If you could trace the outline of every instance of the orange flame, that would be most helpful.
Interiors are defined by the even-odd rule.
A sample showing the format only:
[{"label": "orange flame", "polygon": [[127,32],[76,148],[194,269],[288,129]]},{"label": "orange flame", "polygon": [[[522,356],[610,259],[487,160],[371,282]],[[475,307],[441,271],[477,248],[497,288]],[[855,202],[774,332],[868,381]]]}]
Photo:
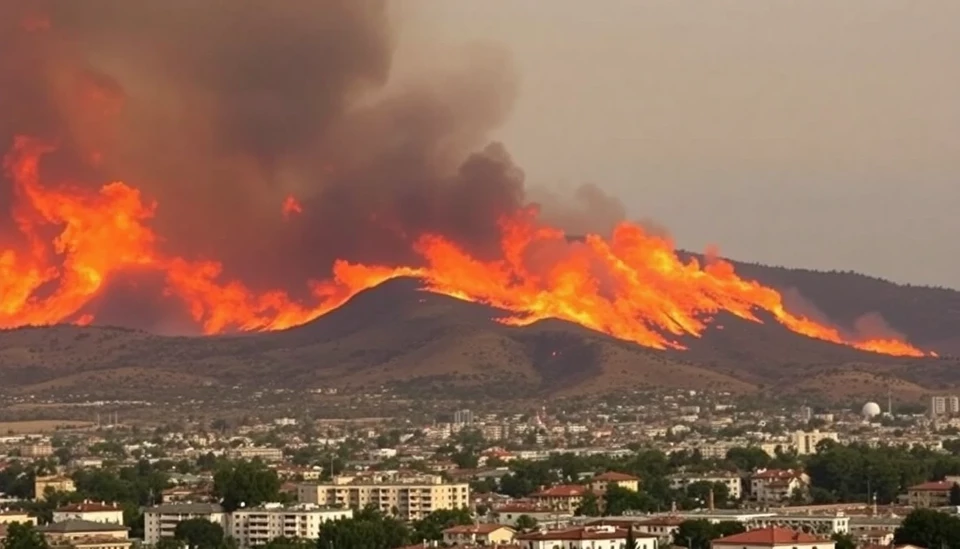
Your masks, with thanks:
[{"label": "orange flame", "polygon": [[[144,201],[138,191],[121,182],[109,183],[93,194],[66,185],[51,189],[40,184],[38,170],[39,158],[52,149],[35,140],[20,137],[3,164],[14,181],[17,202],[12,215],[27,244],[24,252],[0,249],[0,327],[66,322],[89,323],[94,319],[83,310],[110,277],[131,269],[154,269],[165,274],[166,292],[184,301],[205,333],[281,329],[301,324],[337,308],[360,291],[396,277],[419,277],[425,289],[460,299],[487,304],[509,313],[497,321],[517,327],[552,317],[565,320],[654,349],[683,349],[680,336],[702,336],[714,314],[725,311],[752,322],[761,322],[756,313],[763,310],[787,328],[802,335],[878,353],[905,356],[923,356],[927,354],[904,341],[894,339],[848,340],[836,329],[788,312],[778,291],[739,277],[730,263],[715,259],[702,266],[695,260],[681,261],[668,241],[631,224],[621,224],[609,240],[591,234],[581,242],[569,242],[561,231],[539,224],[534,211],[523,211],[502,221],[502,260],[480,261],[440,235],[424,235],[416,241],[415,250],[422,258],[422,267],[367,265],[336,261],[331,280],[311,281],[312,303],[297,302],[281,289],[257,295],[241,282],[224,278],[220,263],[165,255],[157,247],[158,238],[147,225],[157,205]],[[285,215],[302,211],[296,199],[289,196],[282,207]],[[52,228],[58,234],[51,243],[41,236]]]},{"label": "orange flame", "polygon": [[303,210],[301,205],[293,195],[288,195],[285,199],[282,205],[282,213],[284,218],[288,219],[292,216],[302,213]]}]

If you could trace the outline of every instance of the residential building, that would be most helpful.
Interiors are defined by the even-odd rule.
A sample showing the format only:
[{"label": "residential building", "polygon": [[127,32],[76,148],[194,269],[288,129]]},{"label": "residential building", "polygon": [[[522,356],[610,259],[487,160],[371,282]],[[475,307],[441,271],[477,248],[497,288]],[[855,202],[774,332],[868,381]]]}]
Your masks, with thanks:
[{"label": "residential building", "polygon": [[49,476],[36,477],[34,483],[34,489],[35,499],[39,501],[44,500],[48,491],[71,493],[77,491],[74,482],[68,477],[55,475]]},{"label": "residential building", "polygon": [[823,538],[813,535],[795,531],[787,528],[769,527],[745,532],[713,540],[711,544],[712,549],[769,549],[781,547],[791,549],[835,549],[835,543],[828,538]]},{"label": "residential building", "polygon": [[[606,526],[585,526],[553,530],[543,530],[516,535],[514,539],[522,549],[553,549],[559,547],[566,549],[621,549],[625,546],[627,535],[627,529],[604,525]],[[636,549],[658,549],[659,544],[658,537],[641,533],[635,533]]]},{"label": "residential building", "polygon": [[513,502],[493,507],[492,512],[494,518],[500,524],[512,526],[516,526],[518,519],[522,516],[527,516],[535,520],[539,525],[552,526],[569,524],[573,517],[573,512],[560,512],[544,505],[530,502]]},{"label": "residential building", "polygon": [[589,489],[585,486],[581,485],[558,485],[551,487],[542,489],[530,496],[534,502],[549,508],[559,511],[571,513],[575,513]]},{"label": "residential building", "polygon": [[946,506],[950,504],[950,492],[954,485],[960,481],[960,477],[948,477],[941,481],[932,481],[909,487],[907,491],[907,503],[911,506],[918,508],[933,508]]},{"label": "residential building", "polygon": [[682,473],[671,475],[669,478],[671,489],[676,490],[682,490],[691,484],[702,482],[707,482],[713,484],[723,484],[727,488],[729,500],[739,500],[743,497],[742,480],[740,476],[736,474],[728,472],[714,472],[712,473]]},{"label": "residential building", "polygon": [[122,525],[82,520],[70,519],[39,527],[38,529],[46,539],[51,549],[130,549],[133,543],[128,536],[129,529]]},{"label": "residential building", "polygon": [[307,539],[318,539],[322,524],[330,521],[351,518],[354,510],[341,508],[325,508],[311,504],[300,504],[286,507],[278,503],[271,503],[260,507],[239,509],[230,514],[226,532],[236,540],[239,547],[246,548],[263,545],[277,537]]},{"label": "residential building", "polygon": [[202,518],[219,525],[226,530],[228,526],[227,514],[219,504],[197,503],[183,503],[181,504],[163,504],[149,508],[144,511],[144,542],[148,544],[154,544],[162,538],[173,537],[176,526],[181,522],[189,519]]},{"label": "residential building", "polygon": [[470,500],[469,483],[447,483],[438,475],[419,475],[412,477],[404,477],[397,475],[388,475],[368,477],[339,475],[330,483],[303,483],[297,485],[297,495],[299,503],[310,503],[322,506],[362,508],[370,504],[385,513],[392,513],[395,507],[399,518],[406,520],[417,520],[437,510],[446,509],[468,508]]},{"label": "residential building", "polygon": [[634,527],[636,531],[646,534],[657,536],[664,544],[669,545],[673,538],[673,536],[679,529],[679,527],[686,519],[676,516],[661,516],[642,520],[635,523]]},{"label": "residential building", "polygon": [[634,476],[622,473],[610,471],[594,476],[590,481],[589,487],[594,491],[601,493],[605,491],[609,485],[613,484],[621,488],[635,492],[639,490],[640,479]]},{"label": "residential building", "polygon": [[266,462],[278,462],[283,460],[283,452],[280,448],[265,447],[247,446],[231,449],[228,453],[228,457],[235,459],[246,459],[248,460],[259,459]]},{"label": "residential building", "polygon": [[55,510],[52,517],[54,523],[69,520],[82,520],[92,522],[111,524],[123,524],[123,510],[119,505],[100,502],[85,501],[80,503],[72,504],[61,507]]},{"label": "residential building", "polygon": [[929,413],[931,417],[935,417],[945,415],[955,415],[960,414],[960,397],[953,395],[935,395],[930,397]]},{"label": "residential building", "polygon": [[2,510],[0,513],[0,525],[4,525],[13,523],[30,524],[36,525],[36,519],[28,514],[26,511],[12,510]]},{"label": "residential building", "polygon": [[785,514],[780,514],[755,518],[748,523],[750,527],[758,528],[781,527],[830,537],[834,534],[850,534],[850,517],[841,512],[834,513],[814,514],[809,513]]},{"label": "residential building", "polygon": [[468,409],[462,409],[464,410],[459,410],[454,413],[454,424],[459,426],[472,425],[474,421],[474,416],[472,411]]},{"label": "residential building", "polygon": [[839,441],[838,433],[834,432],[822,432],[818,430],[813,430],[812,432],[796,431],[791,435],[792,445],[799,455],[807,455],[816,454],[819,443],[825,440]]},{"label": "residential building", "polygon": [[31,458],[40,458],[52,456],[54,453],[54,447],[48,442],[36,442],[38,443],[26,444],[20,446],[19,450],[22,457]]},{"label": "residential building", "polygon": [[477,524],[475,525],[459,525],[443,530],[443,541],[445,545],[493,546],[510,543],[514,538],[516,531],[511,527],[499,524]]},{"label": "residential building", "polygon": [[751,498],[755,501],[762,503],[778,503],[788,500],[796,491],[805,492],[809,484],[809,479],[803,472],[792,470],[785,470],[771,469],[769,470],[759,470],[750,476]]}]

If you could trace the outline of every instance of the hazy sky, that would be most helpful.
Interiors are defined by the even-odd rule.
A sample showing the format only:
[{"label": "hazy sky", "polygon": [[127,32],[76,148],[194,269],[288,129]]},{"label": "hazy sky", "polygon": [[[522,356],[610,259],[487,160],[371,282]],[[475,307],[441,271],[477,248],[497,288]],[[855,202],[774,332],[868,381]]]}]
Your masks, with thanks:
[{"label": "hazy sky", "polygon": [[960,34],[960,0],[733,1],[555,0],[466,1],[402,0],[399,4],[409,30],[400,36],[401,53],[422,57],[443,50],[436,45],[480,39],[499,43],[511,51],[520,77],[520,93],[508,123],[497,133],[526,171],[530,184],[569,185],[592,182],[621,197],[633,216],[653,218],[669,228],[679,246],[699,250],[715,243],[729,257],[793,266],[852,269],[900,281],[960,287]]}]

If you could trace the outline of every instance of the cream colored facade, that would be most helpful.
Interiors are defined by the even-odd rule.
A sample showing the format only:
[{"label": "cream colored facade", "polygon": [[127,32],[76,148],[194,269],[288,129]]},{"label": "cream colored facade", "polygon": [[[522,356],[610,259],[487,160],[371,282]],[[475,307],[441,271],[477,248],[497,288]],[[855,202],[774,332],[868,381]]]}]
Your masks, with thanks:
[{"label": "cream colored facade", "polygon": [[0,525],[15,523],[36,525],[36,519],[28,515],[27,512],[19,511],[14,511],[0,511]]},{"label": "cream colored facade", "polygon": [[796,431],[791,435],[792,445],[799,455],[809,455],[816,454],[818,444],[824,440],[832,440],[838,442],[839,438],[838,433],[834,432],[823,432],[815,430],[810,432],[800,431]]},{"label": "cream colored facade", "polygon": [[279,504],[268,504],[259,508],[239,509],[230,514],[228,534],[236,540],[239,547],[246,548],[263,545],[276,538],[283,537],[290,539],[307,539],[314,540],[319,537],[321,525],[326,522],[337,520],[352,518],[354,510],[340,508],[334,509],[321,507],[311,504],[301,504],[289,507],[285,507]]},{"label": "cream colored facade", "polygon": [[202,518],[219,525],[226,530],[228,525],[227,520],[228,515],[218,504],[192,503],[184,503],[182,504],[165,504],[152,507],[144,510],[144,542],[149,545],[155,544],[162,538],[173,537],[176,526],[181,522],[189,519]]},{"label": "cream colored facade", "polygon": [[68,477],[58,476],[47,476],[45,477],[36,477],[34,484],[34,492],[36,500],[41,501],[45,499],[45,494],[48,489],[58,492],[62,492],[71,493],[77,491],[73,480]]},{"label": "cream colored facade", "polygon": [[298,502],[322,506],[360,508],[371,505],[385,513],[392,514],[395,508],[398,517],[405,520],[417,520],[436,510],[447,509],[468,508],[470,499],[469,483],[446,483],[439,475],[428,475],[413,477],[402,477],[395,475],[386,475],[377,477],[336,476],[331,483],[304,483],[297,486]]}]

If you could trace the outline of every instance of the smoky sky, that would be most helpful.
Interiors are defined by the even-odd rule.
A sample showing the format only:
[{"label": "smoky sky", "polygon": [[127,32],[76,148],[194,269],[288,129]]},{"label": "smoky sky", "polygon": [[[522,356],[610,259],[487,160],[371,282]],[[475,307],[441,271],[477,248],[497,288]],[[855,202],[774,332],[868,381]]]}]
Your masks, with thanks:
[{"label": "smoky sky", "polygon": [[[285,0],[281,2],[239,2],[232,0],[133,2],[125,0],[23,2],[0,0],[0,144],[7,149],[16,134],[28,134],[57,143],[58,149],[41,164],[44,182],[86,185],[92,189],[108,181],[123,180],[158,204],[153,222],[165,253],[223,261],[227,275],[259,288],[305,289],[306,280],[326,275],[334,258],[371,262],[411,261],[411,242],[424,231],[448,235],[479,255],[496,254],[497,219],[527,202],[523,174],[504,147],[488,137],[508,115],[518,86],[509,55],[492,45],[465,48],[456,61],[403,80],[390,79],[397,30],[381,0]],[[281,207],[286,195],[296,196],[304,211],[286,220]],[[11,201],[9,181],[0,186],[2,204]]]}]

